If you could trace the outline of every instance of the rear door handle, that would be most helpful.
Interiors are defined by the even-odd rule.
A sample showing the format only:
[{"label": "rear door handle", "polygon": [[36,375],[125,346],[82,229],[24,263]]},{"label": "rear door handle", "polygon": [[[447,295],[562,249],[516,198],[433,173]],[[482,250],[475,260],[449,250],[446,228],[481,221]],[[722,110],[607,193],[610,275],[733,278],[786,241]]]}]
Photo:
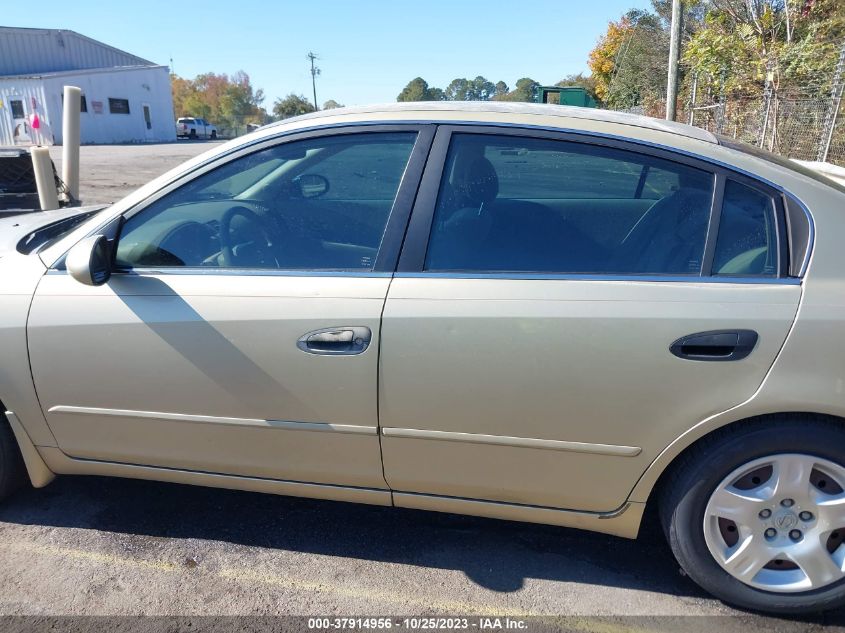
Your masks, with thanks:
[{"label": "rear door handle", "polygon": [[372,337],[371,330],[364,326],[340,326],[342,327],[326,328],[309,332],[298,339],[297,347],[306,353],[324,355],[355,355],[364,352],[368,347]]},{"label": "rear door handle", "polygon": [[752,330],[737,329],[739,330],[719,330],[696,333],[679,338],[669,347],[672,354],[682,359],[704,361],[732,361],[744,359],[752,352],[758,340],[758,333]]}]

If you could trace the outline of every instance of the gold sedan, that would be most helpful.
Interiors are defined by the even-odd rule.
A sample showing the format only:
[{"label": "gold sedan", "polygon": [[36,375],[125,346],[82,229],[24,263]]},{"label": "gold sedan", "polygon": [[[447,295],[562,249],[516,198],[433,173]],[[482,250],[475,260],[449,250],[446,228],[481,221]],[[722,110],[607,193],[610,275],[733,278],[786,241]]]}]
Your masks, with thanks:
[{"label": "gold sedan", "polygon": [[742,607],[781,613],[819,611],[845,605],[845,190],[802,167],[689,126],[595,110],[542,105],[414,103],[380,107],[338,109],[276,123],[203,154],[90,218],[72,210],[3,227],[0,266],[0,394],[8,423],[0,422],[0,497],[27,475],[36,487],[66,473],[131,477],[495,517],[583,528],[635,538],[646,511],[659,511],[671,548],[690,577],[719,598]]}]

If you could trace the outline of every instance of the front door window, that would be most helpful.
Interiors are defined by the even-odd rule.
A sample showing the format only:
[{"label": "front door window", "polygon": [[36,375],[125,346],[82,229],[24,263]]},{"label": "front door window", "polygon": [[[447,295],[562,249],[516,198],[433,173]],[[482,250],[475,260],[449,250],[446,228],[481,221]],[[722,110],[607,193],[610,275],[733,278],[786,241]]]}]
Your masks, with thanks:
[{"label": "front door window", "polygon": [[125,268],[158,268],[191,267],[308,270],[372,270],[398,188],[416,138],[416,132],[368,133],[316,138],[282,144],[237,159],[199,177],[161,199],[127,221],[121,235],[117,255],[118,266]]}]

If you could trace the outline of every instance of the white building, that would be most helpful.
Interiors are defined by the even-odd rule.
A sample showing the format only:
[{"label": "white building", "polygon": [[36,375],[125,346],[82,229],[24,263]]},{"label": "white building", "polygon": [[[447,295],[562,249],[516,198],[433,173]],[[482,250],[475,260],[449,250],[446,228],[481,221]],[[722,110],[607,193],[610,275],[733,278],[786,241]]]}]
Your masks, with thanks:
[{"label": "white building", "polygon": [[124,143],[172,141],[176,139],[169,69],[68,30],[58,30],[0,27],[0,145],[61,144],[63,87],[71,84],[82,89],[81,143]]}]

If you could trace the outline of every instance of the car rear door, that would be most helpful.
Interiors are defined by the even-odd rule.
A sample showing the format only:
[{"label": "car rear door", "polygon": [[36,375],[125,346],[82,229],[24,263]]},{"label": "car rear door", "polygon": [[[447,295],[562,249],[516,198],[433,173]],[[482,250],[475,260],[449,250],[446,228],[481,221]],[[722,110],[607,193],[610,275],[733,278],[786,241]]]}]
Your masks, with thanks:
[{"label": "car rear door", "polygon": [[605,139],[537,131],[470,127],[440,127],[420,190],[396,276],[390,288],[382,322],[380,388],[380,415],[385,476],[399,505],[418,506],[422,494],[602,512],[619,508],[643,471],[667,444],[699,422],[745,401],[755,393],[781,347],[795,317],[801,291],[800,281],[786,276],[786,248],[782,205],[777,193],[741,175],[660,149]]},{"label": "car rear door", "polygon": [[[106,284],[94,288],[74,281],[59,264],[44,277],[33,300],[28,330],[33,377],[48,422],[61,450],[70,457],[267,478],[385,489],[377,430],[377,367],[381,312],[432,133],[421,125],[323,130],[290,136],[241,150],[178,182],[128,215],[119,237],[116,272]],[[334,206],[354,205],[354,214],[343,227],[306,197],[335,193]],[[351,152],[356,160],[334,160],[331,174],[321,175],[324,189],[298,186],[299,174],[320,174],[325,158],[339,159]]]}]

